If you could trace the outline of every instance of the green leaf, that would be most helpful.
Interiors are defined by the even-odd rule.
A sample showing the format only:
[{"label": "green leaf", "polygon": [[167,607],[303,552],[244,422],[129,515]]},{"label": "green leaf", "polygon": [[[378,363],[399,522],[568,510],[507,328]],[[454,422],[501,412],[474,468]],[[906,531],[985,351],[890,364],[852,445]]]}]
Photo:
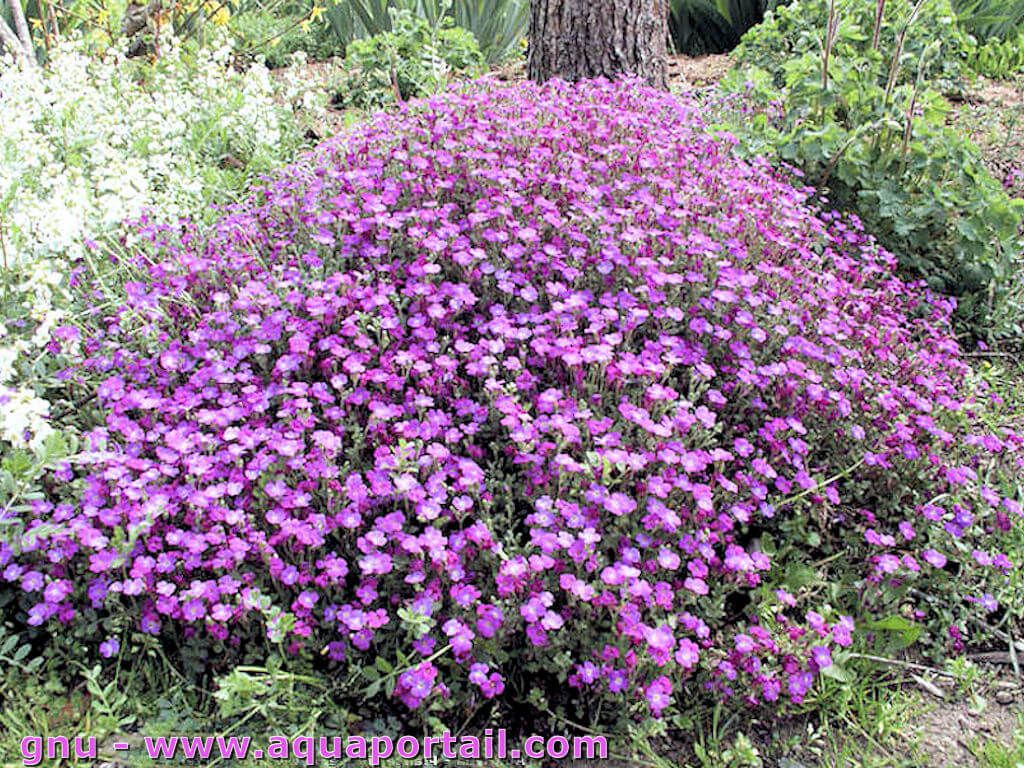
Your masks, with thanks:
[{"label": "green leaf", "polygon": [[817,573],[809,566],[797,564],[790,567],[786,572],[784,582],[790,589],[794,591],[813,584],[817,579]]},{"label": "green leaf", "polygon": [[923,632],[922,627],[899,615],[892,615],[881,619],[864,623],[865,629],[879,633],[885,633],[899,650],[914,644]]},{"label": "green leaf", "polygon": [[856,678],[852,672],[834,662],[833,664],[821,670],[821,674],[826,677],[833,679],[839,682],[848,684],[853,682]]}]

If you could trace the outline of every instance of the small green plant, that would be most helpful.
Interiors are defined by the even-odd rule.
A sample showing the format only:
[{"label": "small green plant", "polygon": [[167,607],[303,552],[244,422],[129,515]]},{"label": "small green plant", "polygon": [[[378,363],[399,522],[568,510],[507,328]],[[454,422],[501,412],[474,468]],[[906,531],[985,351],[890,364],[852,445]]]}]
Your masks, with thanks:
[{"label": "small green plant", "polygon": [[135,704],[123,690],[116,675],[112,677],[104,675],[102,666],[98,664],[91,667],[82,667],[81,672],[85,687],[90,697],[90,722],[94,734],[104,736],[116,732],[136,722]]},{"label": "small green plant", "polygon": [[1024,716],[1019,715],[1017,725],[1013,732],[1011,742],[1007,743],[1002,740],[987,740],[976,738],[969,745],[971,752],[978,762],[979,768],[1020,768],[1024,763]]},{"label": "small green plant", "polygon": [[[958,72],[949,62],[958,63],[964,51],[950,14],[935,10],[940,5],[948,11],[948,1],[921,0],[906,14],[890,3],[879,28],[879,45],[873,45],[874,13],[851,13],[835,2],[823,8],[823,0],[802,0],[747,36],[738,58],[750,67],[734,72],[724,83],[725,91],[744,101],[745,106],[727,122],[751,150],[776,156],[800,170],[811,184],[828,192],[829,204],[857,214],[883,245],[897,256],[904,274],[925,279],[932,289],[957,297],[960,325],[978,335],[989,333],[995,316],[1006,318],[996,334],[1017,333],[1019,323],[1002,308],[1015,283],[1015,261],[1021,249],[1019,234],[1024,204],[1010,199],[1000,182],[989,174],[978,148],[946,124],[950,109],[942,94],[948,77]],[[935,24],[951,32],[952,38],[934,36]],[[813,23],[799,14],[812,12]]]},{"label": "small green plant", "polygon": [[454,73],[476,73],[483,67],[484,59],[472,33],[441,20],[434,28],[426,20],[403,9],[393,11],[392,30],[363,40],[354,41],[347,48],[347,63],[352,71],[341,99],[349,105],[365,108],[378,108],[387,104],[439,91]]},{"label": "small green plant", "polygon": [[698,765],[702,768],[761,768],[764,764],[758,750],[745,733],[730,727],[730,722],[723,719],[725,710],[719,703],[712,708],[710,719],[698,730],[697,737],[692,746]]},{"label": "small green plant", "polygon": [[214,697],[217,703],[220,717],[226,719],[240,718],[244,722],[258,716],[262,722],[276,726],[315,725],[322,712],[322,704],[316,697],[324,692],[324,680],[308,675],[303,675],[285,668],[279,657],[271,656],[263,666],[238,666],[228,674],[218,679]]},{"label": "small green plant", "polygon": [[33,674],[38,671],[43,662],[43,657],[38,655],[30,657],[32,650],[31,644],[23,641],[21,636],[0,623],[0,667],[6,671],[0,678],[0,699],[4,698],[11,688],[17,685],[18,681],[16,676],[26,673]]},{"label": "small green plant", "polygon": [[341,44],[393,31],[392,14],[396,11],[405,11],[424,20],[434,28],[444,21],[469,31],[475,37],[488,64],[498,64],[521,53],[529,19],[529,0],[348,0],[328,4],[326,15],[332,30]]},{"label": "small green plant", "polygon": [[978,74],[994,79],[1010,79],[1014,76],[1024,71],[1024,29],[1005,39],[991,38],[971,53],[971,66]]},{"label": "small green plant", "polygon": [[323,19],[315,22],[308,19],[308,14],[281,16],[261,11],[241,13],[232,17],[228,26],[236,41],[236,45],[239,50],[263,57],[268,67],[279,68],[288,64],[293,54],[300,51],[306,53],[310,60],[322,60],[344,53],[344,45],[339,42]]},{"label": "small green plant", "polygon": [[946,661],[947,670],[951,675],[957,690],[961,696],[973,698],[977,695],[979,686],[984,682],[984,672],[978,665],[968,658],[963,656],[959,656]]}]

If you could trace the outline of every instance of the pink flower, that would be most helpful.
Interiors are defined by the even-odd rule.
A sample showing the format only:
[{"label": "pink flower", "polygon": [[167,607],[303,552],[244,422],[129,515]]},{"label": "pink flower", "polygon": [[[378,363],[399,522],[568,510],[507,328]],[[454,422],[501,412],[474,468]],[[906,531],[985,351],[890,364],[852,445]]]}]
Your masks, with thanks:
[{"label": "pink flower", "polygon": [[670,679],[666,676],[660,676],[650,683],[645,690],[644,694],[653,717],[660,717],[663,711],[672,704],[672,684]]}]

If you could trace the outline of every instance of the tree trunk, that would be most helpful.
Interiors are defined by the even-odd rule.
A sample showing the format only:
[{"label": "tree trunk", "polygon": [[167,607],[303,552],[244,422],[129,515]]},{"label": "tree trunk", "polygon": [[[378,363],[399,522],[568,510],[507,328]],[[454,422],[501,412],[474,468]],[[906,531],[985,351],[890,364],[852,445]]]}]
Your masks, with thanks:
[{"label": "tree trunk", "polygon": [[0,15],[0,53],[7,49],[16,57],[24,58],[31,66],[36,64],[34,53],[33,43],[20,0],[6,0],[5,4],[10,11],[14,24],[13,30]]},{"label": "tree trunk", "polygon": [[610,78],[623,75],[635,75],[660,88],[667,88],[667,65],[668,11],[667,0],[531,0],[528,67],[529,77],[538,82],[557,77],[572,81],[602,76]]}]

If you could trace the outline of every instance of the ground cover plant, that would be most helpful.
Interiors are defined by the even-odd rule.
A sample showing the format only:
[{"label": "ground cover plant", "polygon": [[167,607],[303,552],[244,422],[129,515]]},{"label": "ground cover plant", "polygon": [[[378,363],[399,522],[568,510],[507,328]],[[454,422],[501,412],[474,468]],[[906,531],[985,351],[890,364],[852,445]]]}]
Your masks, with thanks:
[{"label": "ground cover plant", "polygon": [[[64,360],[67,391],[97,395],[77,413],[87,447],[76,463],[57,468],[45,496],[6,510],[0,575],[16,593],[18,622],[72,636],[110,664],[159,637],[172,652],[182,637],[191,661],[220,672],[263,646],[326,665],[339,694],[460,721],[486,700],[545,710],[564,704],[594,724],[678,716],[694,696],[741,706],[798,706],[821,674],[843,678],[844,653],[864,633],[924,636],[937,653],[1017,608],[999,603],[1013,566],[1004,547],[1020,530],[1020,434],[985,415],[990,395],[963,360],[949,325],[954,302],[894,276],[895,260],[849,219],[820,211],[764,161],[744,161],[729,137],[707,133],[695,103],[626,83],[478,86],[380,115],[273,177],[211,225],[138,221],[140,243],[122,252],[97,251],[75,270],[79,320],[55,329],[50,351]],[[841,561],[846,576],[824,589],[809,588],[805,564]]]}]

